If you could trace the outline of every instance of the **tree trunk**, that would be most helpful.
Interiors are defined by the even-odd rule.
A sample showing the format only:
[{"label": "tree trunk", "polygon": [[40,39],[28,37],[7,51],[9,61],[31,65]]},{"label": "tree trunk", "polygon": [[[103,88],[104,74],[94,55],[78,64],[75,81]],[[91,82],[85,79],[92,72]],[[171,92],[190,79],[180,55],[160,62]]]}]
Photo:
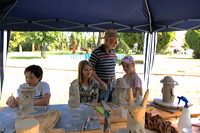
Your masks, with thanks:
[{"label": "tree trunk", "polygon": [[45,43],[43,43],[41,49],[41,56],[42,58],[46,58],[46,47]]},{"label": "tree trunk", "polygon": [[64,50],[64,45],[63,44],[65,43],[61,42],[61,50]]},{"label": "tree trunk", "polygon": [[35,52],[35,46],[34,48],[35,44],[33,42],[32,45],[32,52]]},{"label": "tree trunk", "polygon": [[19,44],[19,52],[22,52],[22,44]]},{"label": "tree trunk", "polygon": [[38,44],[38,51],[40,51],[40,44]]}]

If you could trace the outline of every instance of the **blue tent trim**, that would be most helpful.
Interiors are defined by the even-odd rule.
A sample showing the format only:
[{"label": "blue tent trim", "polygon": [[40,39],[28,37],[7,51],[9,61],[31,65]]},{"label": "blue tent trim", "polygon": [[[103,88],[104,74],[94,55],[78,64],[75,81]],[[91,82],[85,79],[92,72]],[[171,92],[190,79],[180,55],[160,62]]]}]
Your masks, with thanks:
[{"label": "blue tent trim", "polygon": [[148,88],[149,82],[149,81],[151,73],[153,66],[155,53],[156,53],[157,37],[157,32],[152,32],[154,33],[145,33],[144,36],[144,86],[145,90],[150,89]]},{"label": "blue tent trim", "polygon": [[[173,0],[169,1],[157,0],[122,0],[124,1],[116,0],[102,0],[96,1],[86,0],[82,1],[78,0],[21,0],[9,0],[11,4],[7,4],[7,0],[0,0],[3,6],[0,11],[0,18],[4,17],[0,23],[0,30],[25,31],[82,31],[101,32],[107,29],[115,29],[121,32],[157,32],[176,31],[192,29],[200,29],[200,17],[199,13],[200,7],[200,0]],[[3,8],[6,4],[7,8]]]},{"label": "blue tent trim", "polygon": [[6,65],[7,53],[8,48],[10,37],[10,31],[6,31],[4,30],[3,32],[3,29],[0,33],[0,61],[1,59],[0,66],[0,98],[1,98],[3,83],[4,77],[5,65],[6,67],[5,63]]}]

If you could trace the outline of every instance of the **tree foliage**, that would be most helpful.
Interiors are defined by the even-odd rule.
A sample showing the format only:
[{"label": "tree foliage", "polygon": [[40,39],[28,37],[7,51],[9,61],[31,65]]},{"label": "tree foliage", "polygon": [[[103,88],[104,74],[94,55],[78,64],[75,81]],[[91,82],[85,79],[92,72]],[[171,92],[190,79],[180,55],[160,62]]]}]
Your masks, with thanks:
[{"label": "tree foliage", "polygon": [[193,54],[196,54],[192,57],[196,58],[200,58],[200,29],[196,30],[188,30],[185,36],[185,39],[190,48],[194,50],[196,52]]},{"label": "tree foliage", "polygon": [[11,34],[9,46],[8,51],[12,51],[16,50],[17,47],[18,49],[18,45],[24,43],[26,38],[25,33],[23,32],[11,32]]},{"label": "tree foliage", "polygon": [[158,32],[158,37],[156,51],[159,52],[164,51],[168,48],[170,44],[173,40],[175,37],[175,32],[174,31],[172,32]]},{"label": "tree foliage", "polygon": [[142,33],[120,33],[121,36],[124,41],[129,47],[130,49],[133,48],[135,43],[139,44],[138,45],[138,50],[143,51],[143,40]]}]

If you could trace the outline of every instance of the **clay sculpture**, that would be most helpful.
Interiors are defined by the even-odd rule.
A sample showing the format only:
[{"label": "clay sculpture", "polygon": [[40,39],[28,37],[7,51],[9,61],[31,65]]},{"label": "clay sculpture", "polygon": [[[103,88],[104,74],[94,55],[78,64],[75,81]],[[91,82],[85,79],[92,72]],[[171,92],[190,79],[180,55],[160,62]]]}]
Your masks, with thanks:
[{"label": "clay sculpture", "polygon": [[33,107],[34,101],[34,91],[35,93],[34,87],[28,86],[22,86],[24,87],[20,87],[19,91],[21,92],[20,95],[19,106],[20,110],[21,111],[17,112],[17,115],[27,114],[33,112],[34,110],[34,105]]},{"label": "clay sculpture", "polygon": [[69,95],[68,106],[71,108],[79,108],[80,106],[80,99],[79,88],[79,84],[77,79],[74,80],[74,82],[73,80],[69,89]]},{"label": "clay sculpture", "polygon": [[149,90],[147,90],[145,94],[143,99],[142,100],[141,104],[138,105],[134,100],[134,98],[132,94],[132,89],[130,89],[130,101],[129,105],[122,105],[122,107],[128,110],[127,127],[119,130],[115,133],[147,133],[148,131],[144,128],[145,124],[145,119],[146,105],[149,93]]},{"label": "clay sculpture", "polygon": [[112,95],[114,99],[114,108],[117,108],[121,106],[121,105],[126,103],[126,99],[130,98],[129,97],[129,93],[128,92],[130,91],[126,90],[130,88],[130,86],[126,84],[126,82],[124,78],[118,78],[115,85],[112,86],[115,88],[115,89],[112,94]]},{"label": "clay sculpture", "polygon": [[165,76],[164,79],[163,79],[159,82],[163,83],[163,86],[161,91],[162,91],[163,96],[163,100],[162,100],[163,102],[172,103],[174,102],[175,95],[174,94],[174,89],[175,85],[179,85],[178,84],[173,78],[169,76]]}]

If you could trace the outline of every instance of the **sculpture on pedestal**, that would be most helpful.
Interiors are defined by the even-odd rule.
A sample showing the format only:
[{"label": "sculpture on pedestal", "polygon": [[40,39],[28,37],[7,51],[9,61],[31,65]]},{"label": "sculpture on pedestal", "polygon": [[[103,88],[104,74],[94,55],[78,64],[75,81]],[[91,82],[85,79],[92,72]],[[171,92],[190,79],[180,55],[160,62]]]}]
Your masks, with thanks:
[{"label": "sculpture on pedestal", "polygon": [[126,104],[126,99],[128,99],[129,95],[127,89],[131,88],[130,87],[130,86],[126,84],[126,82],[124,78],[118,78],[115,85],[112,86],[115,88],[115,89],[112,94],[112,95],[114,99],[114,107],[117,108],[121,106],[121,104]]},{"label": "sculpture on pedestal", "polygon": [[24,87],[20,87],[19,91],[21,92],[20,95],[19,106],[20,110],[21,111],[17,112],[17,115],[27,114],[33,112],[34,110],[34,105],[33,107],[34,101],[34,91],[35,93],[34,87],[28,86],[22,86]]},{"label": "sculpture on pedestal", "polygon": [[173,78],[169,76],[165,76],[164,79],[163,79],[159,82],[163,83],[162,92],[163,96],[163,100],[162,100],[163,102],[172,103],[174,102],[175,95],[174,94],[174,89],[175,85],[178,85],[178,82],[173,79]]},{"label": "sculpture on pedestal", "polygon": [[74,80],[74,82],[73,80],[69,89],[69,98],[68,103],[69,107],[74,108],[79,108],[80,106],[80,99],[79,88],[79,84],[77,79]]},{"label": "sculpture on pedestal", "polygon": [[132,89],[130,89],[130,101],[129,105],[122,105],[122,107],[128,110],[127,127],[119,130],[115,133],[147,133],[148,131],[144,128],[145,124],[145,119],[146,105],[149,93],[149,90],[147,90],[145,94],[143,99],[142,100],[141,104],[138,105],[134,100],[134,98],[132,94]]}]

